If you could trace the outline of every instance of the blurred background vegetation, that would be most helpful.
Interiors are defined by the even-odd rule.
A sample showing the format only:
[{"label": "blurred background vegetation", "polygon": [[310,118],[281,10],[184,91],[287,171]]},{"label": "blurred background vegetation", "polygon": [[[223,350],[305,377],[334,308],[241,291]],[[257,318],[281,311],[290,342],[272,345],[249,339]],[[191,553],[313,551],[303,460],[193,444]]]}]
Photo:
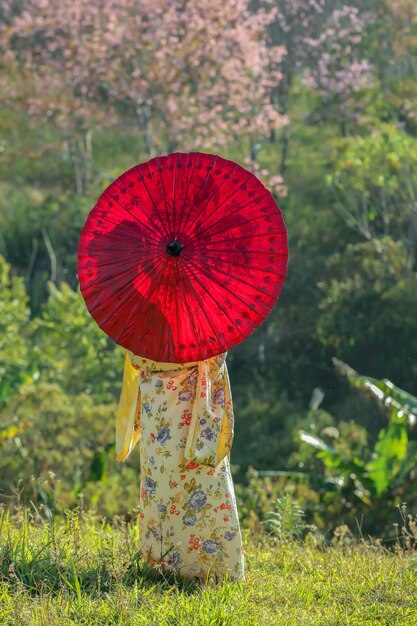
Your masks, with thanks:
[{"label": "blurred background vegetation", "polygon": [[31,501],[48,515],[79,505],[96,507],[100,515],[133,514],[139,503],[138,448],[124,465],[114,461],[114,418],[122,379],[123,351],[100,332],[87,312],[77,286],[76,256],[79,233],[98,195],[117,176],[136,163],[173,150],[215,152],[252,170],[273,190],[285,216],[290,242],[289,273],[280,301],[265,323],[246,341],[228,354],[236,417],[236,431],[232,460],[243,525],[257,528],[283,493],[290,493],[306,513],[306,520],[326,533],[343,524],[390,540],[398,514],[395,507],[406,501],[411,511],[417,512],[416,438],[417,382],[417,116],[417,6],[414,0],[237,0],[116,0],[99,4],[84,0],[3,0],[0,9],[0,495],[4,506]]}]

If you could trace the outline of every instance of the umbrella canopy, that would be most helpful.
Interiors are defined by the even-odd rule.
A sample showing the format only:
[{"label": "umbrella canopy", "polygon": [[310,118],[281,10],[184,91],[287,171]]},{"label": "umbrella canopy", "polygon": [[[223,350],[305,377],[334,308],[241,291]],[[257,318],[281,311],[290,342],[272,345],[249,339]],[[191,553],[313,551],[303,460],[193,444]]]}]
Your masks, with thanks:
[{"label": "umbrella canopy", "polygon": [[91,211],[81,233],[78,252],[78,273],[81,291],[89,311],[101,329],[120,345],[139,355],[157,361],[180,363],[202,360],[226,351],[248,337],[267,316],[276,302],[285,280],[288,256],[287,233],[281,212],[272,195],[254,175],[235,163],[214,155],[198,153],[174,153],[137,165],[123,174],[106,188]]}]

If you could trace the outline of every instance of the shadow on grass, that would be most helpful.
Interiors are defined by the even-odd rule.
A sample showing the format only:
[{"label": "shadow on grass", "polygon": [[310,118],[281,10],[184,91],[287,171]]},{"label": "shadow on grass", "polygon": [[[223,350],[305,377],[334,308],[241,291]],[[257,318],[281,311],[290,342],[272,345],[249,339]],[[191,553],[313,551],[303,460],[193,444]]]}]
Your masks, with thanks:
[{"label": "shadow on grass", "polygon": [[12,559],[2,553],[0,567],[0,581],[6,583],[13,588],[23,588],[32,595],[44,594],[45,592],[54,593],[65,591],[72,593],[79,597],[83,594],[88,594],[94,597],[100,597],[104,594],[112,592],[118,584],[128,588],[137,585],[146,588],[154,588],[161,593],[173,587],[186,594],[198,593],[202,588],[202,583],[197,579],[190,579],[156,566],[152,566],[145,563],[130,563],[121,575],[117,575],[105,566],[98,564],[92,567],[76,568],[75,562],[71,565],[57,565],[56,560],[52,555],[46,555],[40,559],[23,562]]},{"label": "shadow on grass", "polygon": [[154,588],[162,593],[170,588],[176,588],[183,593],[190,594],[198,593],[203,587],[199,579],[191,579],[162,568],[159,564],[152,565],[142,560],[141,553],[137,552],[125,563],[115,565],[116,557],[112,553],[113,568],[111,563],[98,563],[88,567],[78,566],[76,558],[64,562],[65,554],[62,549],[57,551],[51,546],[53,540],[49,541],[32,556],[27,559],[25,540],[12,543],[10,539],[0,547],[0,580],[13,588],[23,588],[32,595],[38,595],[46,592],[54,594],[64,591],[75,594],[80,599],[83,594],[99,597],[114,590],[116,586],[122,585],[128,588],[138,585],[144,588]]}]

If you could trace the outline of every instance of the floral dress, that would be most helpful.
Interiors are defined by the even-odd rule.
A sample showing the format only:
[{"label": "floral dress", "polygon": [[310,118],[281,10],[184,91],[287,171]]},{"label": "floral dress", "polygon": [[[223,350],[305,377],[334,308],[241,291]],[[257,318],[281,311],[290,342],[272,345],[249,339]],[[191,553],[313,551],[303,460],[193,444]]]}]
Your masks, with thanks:
[{"label": "floral dress", "polygon": [[244,576],[244,563],[242,542],[230,465],[230,450],[233,438],[233,409],[226,363],[226,353],[203,361],[181,364],[154,362],[127,351],[122,390],[116,424],[116,451],[118,460],[126,460],[136,443],[140,441],[141,484],[140,499],[140,539],[143,558],[152,564],[160,563],[164,568],[185,576],[205,579],[211,576],[221,580],[226,574],[230,580],[242,580]]}]

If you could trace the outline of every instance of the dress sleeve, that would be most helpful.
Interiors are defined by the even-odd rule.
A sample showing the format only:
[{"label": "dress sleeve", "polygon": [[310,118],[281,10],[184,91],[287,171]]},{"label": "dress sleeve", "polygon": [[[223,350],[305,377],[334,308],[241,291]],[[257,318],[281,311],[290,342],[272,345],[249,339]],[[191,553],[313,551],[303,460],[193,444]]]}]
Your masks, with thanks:
[{"label": "dress sleeve", "polygon": [[234,432],[234,419],[230,385],[226,363],[221,366],[219,373],[222,379],[222,386],[224,393],[224,403],[215,403],[213,396],[213,380],[211,375],[208,360],[198,362],[198,375],[196,385],[196,396],[193,404],[190,424],[183,457],[187,460],[194,461],[215,468],[225,456],[230,454]]},{"label": "dress sleeve", "polygon": [[232,398],[229,378],[228,373],[227,364],[224,363],[223,381],[224,389],[224,403],[223,418],[221,424],[221,428],[217,452],[216,464],[218,464],[224,457],[228,455],[230,461],[230,451],[232,446],[234,435],[234,415]]},{"label": "dress sleeve", "polygon": [[116,419],[116,456],[117,460],[122,461],[126,460],[135,446],[140,436],[140,418],[141,400],[139,372],[132,364],[129,355],[128,351],[126,351],[123,379],[123,383]]}]

